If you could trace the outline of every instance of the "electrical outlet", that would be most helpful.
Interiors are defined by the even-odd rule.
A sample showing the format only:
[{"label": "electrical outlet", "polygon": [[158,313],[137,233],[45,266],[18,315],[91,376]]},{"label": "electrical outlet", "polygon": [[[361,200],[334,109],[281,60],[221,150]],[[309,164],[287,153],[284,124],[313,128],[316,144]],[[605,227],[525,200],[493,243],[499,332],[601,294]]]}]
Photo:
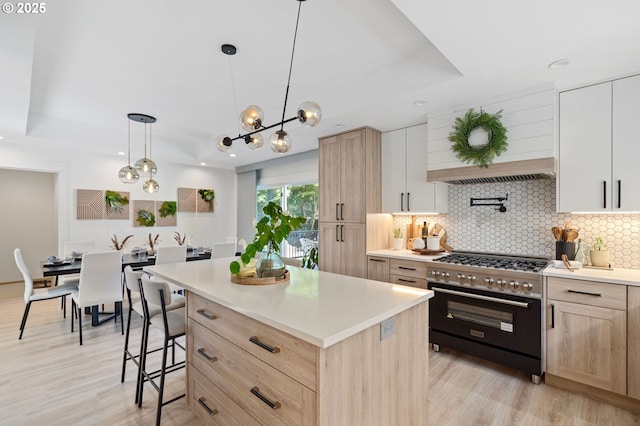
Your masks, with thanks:
[{"label": "electrical outlet", "polygon": [[394,317],[382,322],[380,325],[380,339],[381,341],[390,336],[394,334],[396,330],[395,321],[395,317]]}]

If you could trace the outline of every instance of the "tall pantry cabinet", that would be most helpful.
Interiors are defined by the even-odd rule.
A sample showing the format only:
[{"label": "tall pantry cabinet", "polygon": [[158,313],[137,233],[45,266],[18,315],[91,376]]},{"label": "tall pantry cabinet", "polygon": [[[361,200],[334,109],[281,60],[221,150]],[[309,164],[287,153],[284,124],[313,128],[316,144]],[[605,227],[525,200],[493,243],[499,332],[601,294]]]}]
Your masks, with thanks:
[{"label": "tall pantry cabinet", "polygon": [[366,243],[366,223],[367,213],[379,213],[381,206],[381,135],[379,131],[369,127],[366,127],[319,139],[319,270],[365,278],[367,274]]}]

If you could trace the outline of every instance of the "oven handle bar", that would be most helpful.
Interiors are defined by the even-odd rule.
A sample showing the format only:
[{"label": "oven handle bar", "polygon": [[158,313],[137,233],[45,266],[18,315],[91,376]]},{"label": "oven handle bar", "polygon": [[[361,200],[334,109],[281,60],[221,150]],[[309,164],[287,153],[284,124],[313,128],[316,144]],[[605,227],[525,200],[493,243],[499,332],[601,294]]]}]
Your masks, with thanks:
[{"label": "oven handle bar", "polygon": [[487,296],[464,292],[446,289],[434,287],[431,287],[433,291],[466,297],[487,301],[515,306],[525,308],[529,308],[529,302],[521,302],[503,299]]}]

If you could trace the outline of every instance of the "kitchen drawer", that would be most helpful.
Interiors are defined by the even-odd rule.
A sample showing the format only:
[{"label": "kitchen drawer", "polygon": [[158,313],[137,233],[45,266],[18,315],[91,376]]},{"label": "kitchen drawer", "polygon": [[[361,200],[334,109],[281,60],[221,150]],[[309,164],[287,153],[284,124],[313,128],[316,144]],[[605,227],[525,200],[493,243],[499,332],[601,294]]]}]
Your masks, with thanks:
[{"label": "kitchen drawer", "polygon": [[558,300],[606,308],[627,311],[627,290],[625,285],[612,284],[581,280],[552,277],[547,277],[547,299]]},{"label": "kitchen drawer", "polygon": [[410,261],[406,260],[394,259],[390,259],[390,274],[393,275],[426,279],[427,277],[427,266],[426,262]]},{"label": "kitchen drawer", "polygon": [[309,425],[315,423],[315,393],[291,378],[189,318],[189,329],[187,355],[189,364],[215,384],[238,405],[262,423],[272,425]]},{"label": "kitchen drawer", "polygon": [[426,289],[427,287],[427,280],[422,278],[418,278],[407,276],[392,275],[390,277],[390,281],[392,284],[396,284],[408,286],[421,288]]},{"label": "kitchen drawer", "polygon": [[189,376],[189,394],[194,412],[207,424],[225,426],[259,426],[260,424],[215,385],[203,375],[196,368],[191,368]]},{"label": "kitchen drawer", "polygon": [[[190,318],[244,349],[250,353],[311,389],[316,391],[316,369],[317,347],[309,343],[254,320],[216,303],[203,298],[188,291],[188,314]],[[269,348],[274,348],[272,352]]]}]

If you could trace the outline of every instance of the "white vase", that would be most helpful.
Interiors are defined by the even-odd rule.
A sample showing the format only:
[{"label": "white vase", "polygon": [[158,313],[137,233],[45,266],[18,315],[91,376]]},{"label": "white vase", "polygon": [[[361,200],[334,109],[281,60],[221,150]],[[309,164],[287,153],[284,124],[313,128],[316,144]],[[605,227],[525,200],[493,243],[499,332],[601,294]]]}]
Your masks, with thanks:
[{"label": "white vase", "polygon": [[394,250],[401,250],[403,247],[404,243],[404,239],[402,238],[393,238],[393,246]]},{"label": "white vase", "polygon": [[591,265],[599,267],[609,267],[609,250],[595,250],[591,249],[590,252]]},{"label": "white vase", "polygon": [[427,239],[426,245],[428,250],[433,251],[439,251],[440,249],[440,238],[437,236],[429,236]]}]

